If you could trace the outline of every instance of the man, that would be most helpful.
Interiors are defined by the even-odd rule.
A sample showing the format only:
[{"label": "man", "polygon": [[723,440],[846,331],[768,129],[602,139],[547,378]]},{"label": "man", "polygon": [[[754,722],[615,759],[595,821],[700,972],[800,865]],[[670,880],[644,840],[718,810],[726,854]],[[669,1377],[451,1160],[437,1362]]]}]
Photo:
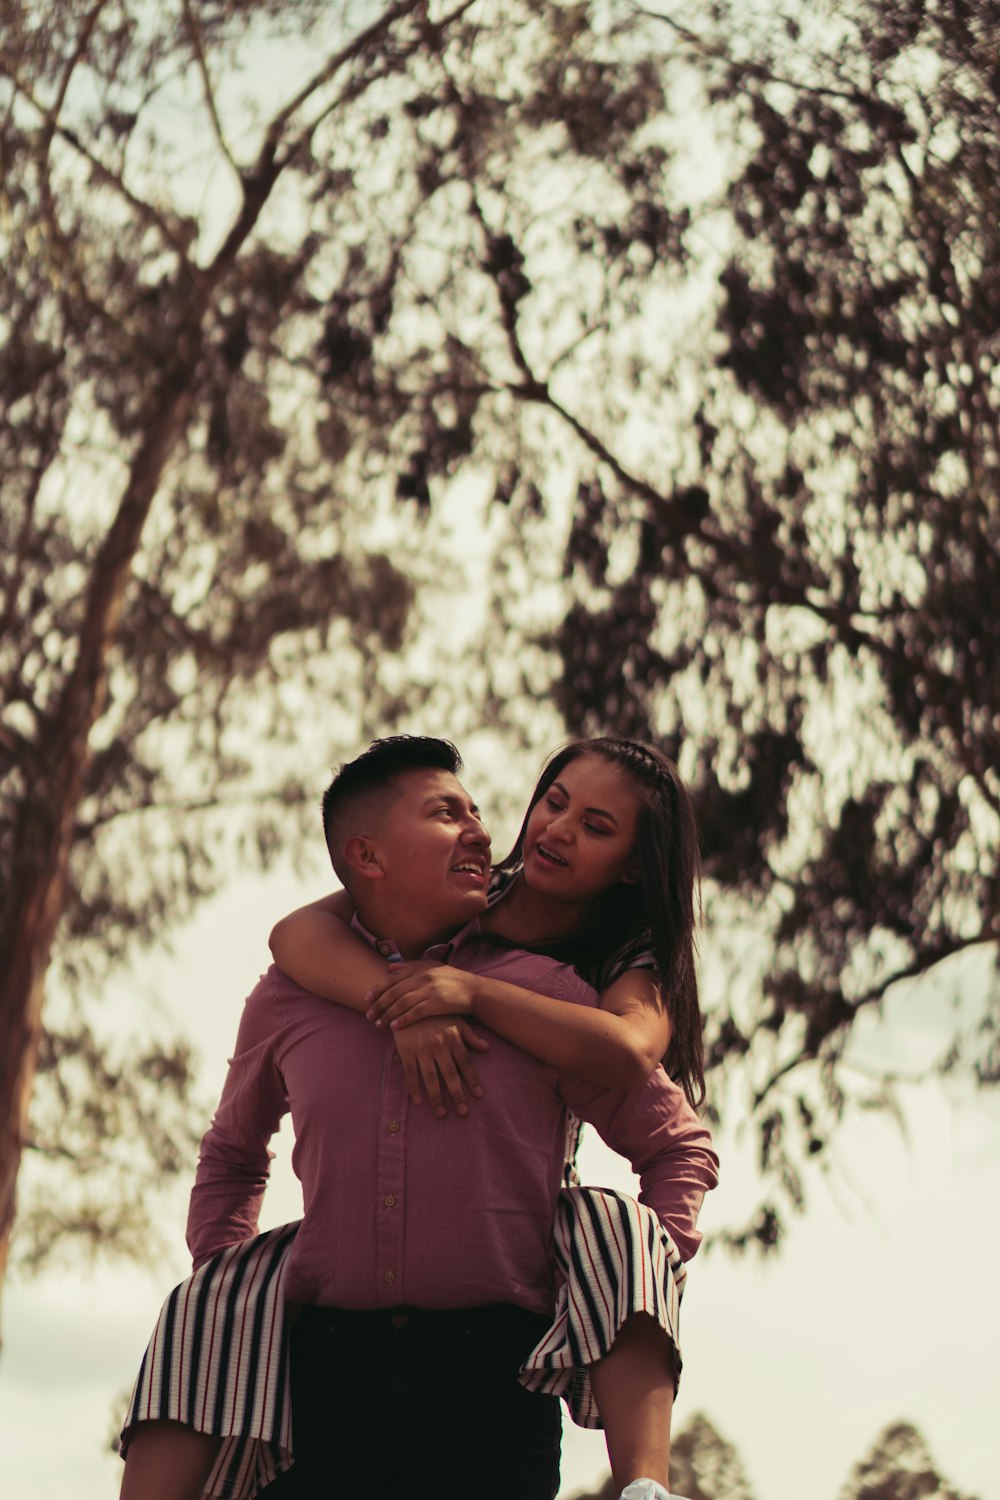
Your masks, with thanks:
[{"label": "man", "polygon": [[[317,999],[273,968],[249,997],[220,1106],[203,1144],[187,1234],[196,1265],[254,1234],[267,1177],[268,1140],[290,1109],[297,1139],[292,1162],[304,1188],[304,1220],[288,1255],[286,1294],[301,1309],[291,1337],[295,1465],[265,1491],[276,1497],[378,1494],[440,1500],[551,1500],[558,1486],[559,1408],[554,1398],[527,1393],[517,1380],[518,1367],[551,1321],[551,1237],[563,1157],[567,1106],[594,1126],[640,1173],[646,1202],[691,1229],[704,1190],[714,1184],[714,1158],[679,1094],[661,1075],[628,1096],[562,1077],[496,1036],[481,1063],[486,1091],[466,1119],[412,1107],[394,1041],[352,1012]],[[331,857],[356,907],[355,926],[372,942],[393,938],[404,958],[432,956],[561,998],[594,1004],[594,993],[565,963],[486,940],[474,921],[486,906],[490,838],[458,777],[458,753],[444,741],[399,737],[378,742],[336,777],[323,804]]]}]

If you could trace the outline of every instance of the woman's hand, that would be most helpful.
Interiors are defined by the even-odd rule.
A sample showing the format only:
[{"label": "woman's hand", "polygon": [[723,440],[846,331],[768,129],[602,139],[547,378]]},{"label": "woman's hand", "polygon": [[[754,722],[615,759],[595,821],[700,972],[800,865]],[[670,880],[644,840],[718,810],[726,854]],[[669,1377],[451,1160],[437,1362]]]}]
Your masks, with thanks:
[{"label": "woman's hand", "polygon": [[482,1098],[483,1090],[468,1050],[484,1051],[489,1049],[489,1043],[464,1021],[431,1015],[395,1035],[394,1042],[401,1061],[411,1097],[416,1104],[422,1102],[422,1087],[436,1115],[443,1118],[447,1113],[445,1094],[460,1117],[468,1114],[465,1087],[474,1098]]},{"label": "woman's hand", "polygon": [[473,1010],[474,981],[473,976],[449,965],[420,960],[391,967],[387,978],[369,991],[365,998],[368,1006],[366,1017],[380,1027],[390,1026],[396,1033],[418,1020],[433,1016],[468,1016]]}]

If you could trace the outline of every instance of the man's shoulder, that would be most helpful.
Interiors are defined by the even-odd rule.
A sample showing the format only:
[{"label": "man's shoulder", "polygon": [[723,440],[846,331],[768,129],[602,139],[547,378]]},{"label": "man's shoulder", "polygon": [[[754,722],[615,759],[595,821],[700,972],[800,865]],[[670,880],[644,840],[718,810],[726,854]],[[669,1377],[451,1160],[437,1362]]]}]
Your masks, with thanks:
[{"label": "man's shoulder", "polygon": [[246,1055],[259,1049],[272,1050],[280,1056],[288,1044],[322,1032],[340,1035],[347,1025],[356,1023],[356,1012],[325,1000],[300,986],[278,967],[273,964],[260,978],[245,1000],[239,1025],[237,1055]]},{"label": "man's shoulder", "polygon": [[257,1003],[275,999],[288,999],[307,996],[311,993],[300,986],[276,964],[272,963],[260,976],[256,984],[247,997],[246,1004]]},{"label": "man's shoulder", "polygon": [[312,1005],[322,1005],[326,1004],[311,992],[301,987],[276,965],[272,964],[260,977],[257,983],[246,998],[244,1009],[244,1021],[252,1023],[259,1027],[277,1027],[290,1012],[297,1012]]},{"label": "man's shoulder", "polygon": [[680,1085],[670,1078],[661,1064],[641,1083],[629,1090],[603,1088],[574,1079],[567,1080],[567,1096],[570,1106],[580,1117],[597,1123],[591,1112],[595,1107],[601,1114],[610,1110],[622,1121],[645,1121],[647,1128],[665,1128],[676,1140],[697,1138],[711,1141],[710,1132],[687,1099]]},{"label": "man's shoulder", "polygon": [[457,967],[510,983],[555,998],[586,1005],[597,1005],[599,997],[596,990],[582,978],[576,968],[564,961],[545,954],[507,944],[486,934],[472,931],[462,935],[451,955],[450,961]]}]

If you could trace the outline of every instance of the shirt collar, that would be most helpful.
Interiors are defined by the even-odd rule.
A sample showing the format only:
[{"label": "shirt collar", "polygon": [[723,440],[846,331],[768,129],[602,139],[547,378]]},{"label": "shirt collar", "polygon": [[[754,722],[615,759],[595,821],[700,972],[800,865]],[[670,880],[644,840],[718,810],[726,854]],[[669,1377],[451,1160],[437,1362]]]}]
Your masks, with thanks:
[{"label": "shirt collar", "polygon": [[[467,942],[473,941],[481,935],[481,918],[477,916],[456,932],[450,940],[433,944],[424,950],[423,957],[447,963],[454,951]],[[391,939],[378,939],[363,923],[355,910],[349,926],[384,958],[389,958],[395,946]]]}]

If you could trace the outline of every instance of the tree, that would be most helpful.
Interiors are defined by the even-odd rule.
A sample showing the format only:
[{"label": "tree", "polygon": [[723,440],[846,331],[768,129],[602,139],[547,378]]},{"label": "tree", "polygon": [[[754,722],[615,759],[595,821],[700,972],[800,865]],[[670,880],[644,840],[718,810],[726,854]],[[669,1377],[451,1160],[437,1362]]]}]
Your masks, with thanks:
[{"label": "tree", "polygon": [[[854,1466],[851,1475],[839,1493],[839,1500],[930,1500],[932,1496],[947,1500],[973,1500],[972,1496],[963,1496],[945,1481],[937,1470],[921,1434],[910,1424],[898,1421],[886,1427],[876,1439],[867,1455]],[[673,1441],[671,1455],[671,1487],[690,1500],[753,1500],[753,1494],[737,1451],[718,1431],[705,1414],[696,1412]],[[578,1493],[572,1500],[614,1500],[617,1492],[610,1476],[597,1490]]]},{"label": "tree", "polygon": [[[671,1489],[691,1500],[754,1500],[737,1451],[717,1430],[704,1413],[695,1413],[671,1444]],[[597,1490],[577,1493],[572,1500],[617,1500],[618,1490],[610,1476]]]},{"label": "tree", "polygon": [[937,1496],[942,1500],[973,1500],[962,1496],[939,1474],[921,1435],[910,1423],[898,1422],[886,1427],[876,1440],[867,1456],[855,1465],[851,1476],[840,1493],[840,1500],[922,1500]]},{"label": "tree", "polygon": [[737,1451],[718,1431],[704,1413],[695,1413],[671,1444],[671,1486],[691,1500],[753,1500],[753,1494]]},{"label": "tree", "polygon": [[[455,584],[438,576],[427,539],[460,471],[468,488],[508,506],[524,466],[536,476],[526,509],[544,510],[539,481],[553,461],[545,373],[567,366],[589,332],[545,225],[555,185],[596,204],[611,184],[643,200],[649,164],[634,143],[663,105],[662,86],[633,39],[634,17],[599,5],[453,4],[182,0],[158,7],[108,0],[25,3],[7,9],[0,40],[3,167],[0,212],[5,287],[0,388],[3,799],[0,805],[0,1273],[5,1265],[23,1146],[66,1160],[83,1184],[100,1158],[133,1184],[123,1223],[97,1213],[93,1195],[59,1214],[57,1190],[33,1225],[51,1239],[55,1232],[140,1240],[144,1181],[186,1159],[176,1117],[166,1130],[154,1110],[169,1094],[181,1111],[189,1070],[184,1046],[164,1043],[127,1062],[106,1043],[93,997],[108,966],[185,915],[239,856],[267,861],[294,834],[311,764],[412,709],[453,671],[458,652],[440,642],[431,668],[407,657],[421,619]],[[76,1010],[43,1032],[42,998],[53,952]],[[488,669],[473,667],[442,703],[470,722]],[[590,296],[615,270],[601,243],[579,265]],[[514,327],[529,306],[535,330],[530,380]],[[26,1123],[38,1060],[49,1088]],[[302,721],[303,702],[330,703],[329,722]]]},{"label": "tree", "polygon": [[[1000,595],[1000,385],[996,378],[1000,317],[1000,125],[995,108],[1000,22],[989,4],[863,4],[754,14],[733,0],[682,26],[670,15],[643,9],[662,75],[689,79],[704,161],[701,180],[667,174],[646,215],[625,221],[611,208],[580,232],[618,245],[619,291],[634,298],[635,423],[623,425],[603,386],[591,402],[592,426],[575,423],[585,455],[563,563],[570,606],[539,639],[559,654],[555,691],[572,732],[624,731],[660,741],[695,780],[703,829],[709,928],[722,960],[706,1046],[720,1107],[732,1074],[748,1083],[763,1168],[775,1184],[752,1224],[728,1237],[734,1246],[776,1244],[787,1204],[803,1204],[802,1162],[821,1155],[848,1102],[891,1103],[892,1066],[866,1073],[851,1049],[859,1018],[879,1009],[891,988],[939,971],[949,1002],[958,982],[938,966],[972,948],[993,956],[978,1012],[936,1064],[993,1085],[1000,1076],[996,960],[1000,923],[1000,632],[995,602]],[[679,266],[688,269],[689,302],[667,297]],[[637,327],[660,322],[662,343],[648,336],[643,371]]]}]

